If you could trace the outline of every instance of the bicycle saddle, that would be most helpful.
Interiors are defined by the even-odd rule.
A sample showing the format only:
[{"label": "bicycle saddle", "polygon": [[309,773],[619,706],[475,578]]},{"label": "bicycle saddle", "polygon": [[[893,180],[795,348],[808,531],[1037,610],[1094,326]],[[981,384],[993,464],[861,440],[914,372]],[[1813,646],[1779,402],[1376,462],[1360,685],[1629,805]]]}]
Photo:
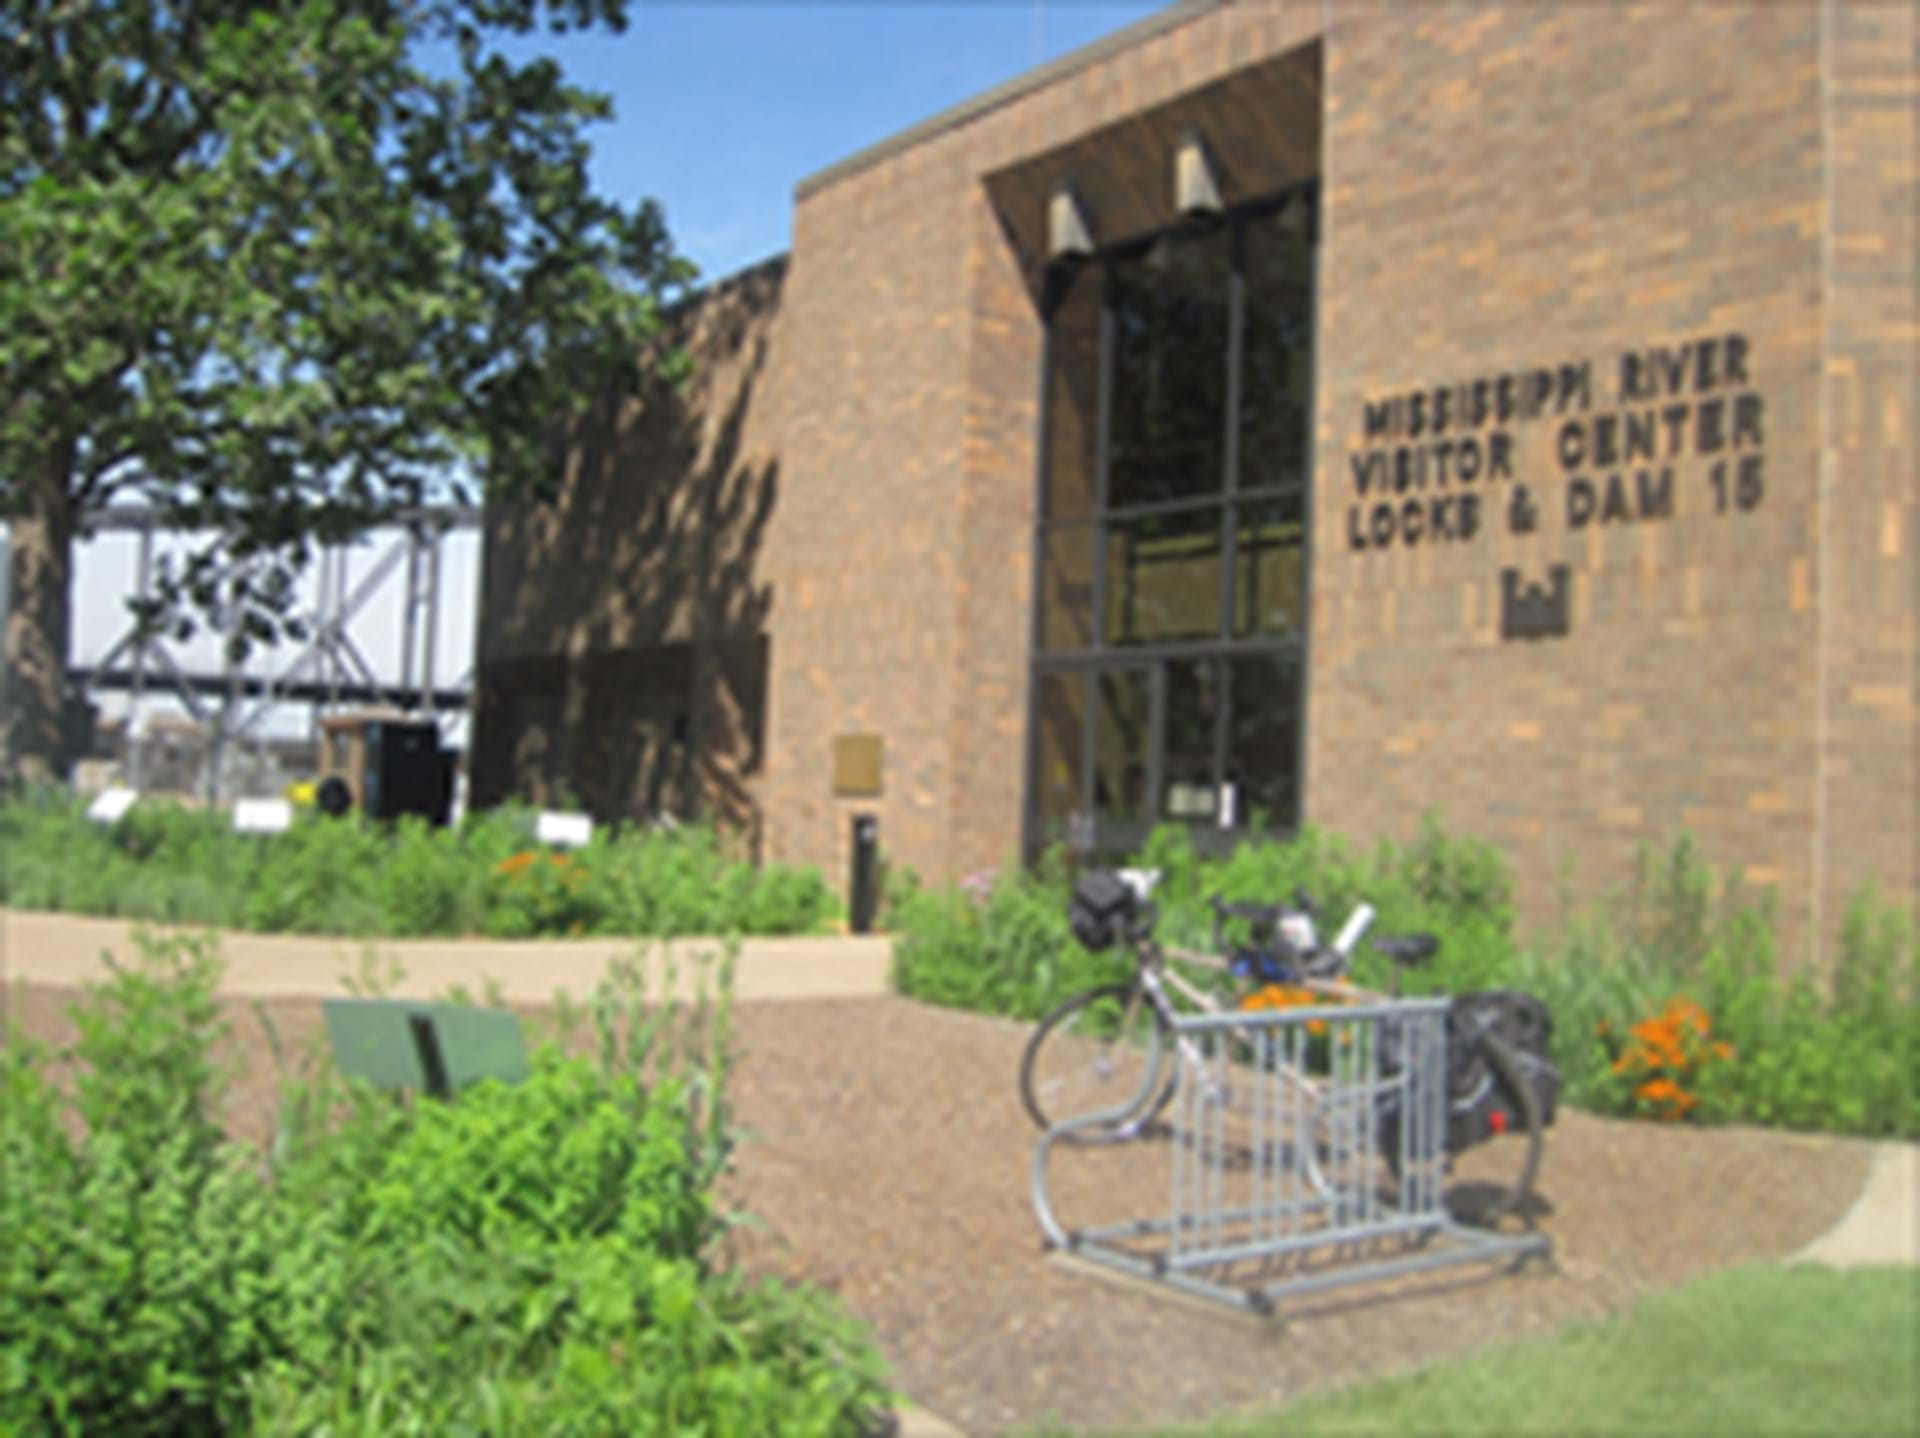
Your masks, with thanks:
[{"label": "bicycle saddle", "polygon": [[1373,947],[1399,964],[1409,966],[1420,964],[1431,958],[1438,951],[1439,943],[1437,937],[1428,932],[1401,937],[1379,937],[1372,941]]}]

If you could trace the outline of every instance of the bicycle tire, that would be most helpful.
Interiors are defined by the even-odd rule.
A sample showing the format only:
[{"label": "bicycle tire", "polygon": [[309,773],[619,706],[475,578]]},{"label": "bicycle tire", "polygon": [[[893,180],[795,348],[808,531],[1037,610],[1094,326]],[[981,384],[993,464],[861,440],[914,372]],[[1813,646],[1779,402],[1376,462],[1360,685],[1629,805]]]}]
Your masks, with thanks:
[{"label": "bicycle tire", "polygon": [[[1041,1020],[1022,1054],[1019,1092],[1032,1121],[1044,1131],[1067,1119],[1111,1108],[1136,1095],[1146,1095],[1110,1123],[1092,1131],[1071,1135],[1076,1142],[1113,1141],[1131,1136],[1160,1114],[1172,1097],[1176,1076],[1161,1081],[1161,1072],[1169,1065],[1174,1036],[1164,1017],[1139,986],[1125,983],[1098,987],[1067,999]],[[1115,1060],[1118,1049],[1136,1050],[1142,1019],[1157,1031],[1158,1042],[1151,1045],[1151,1073]],[[1103,1001],[1120,1005],[1123,1029],[1107,1037],[1091,1014]],[[1068,1097],[1066,1078],[1077,1073],[1089,1081],[1079,1097]],[[1057,1053],[1063,1077],[1054,1080],[1048,1073]],[[1088,1051],[1068,1054],[1070,1047],[1086,1046]]]},{"label": "bicycle tire", "polygon": [[[1476,1043],[1492,1072],[1494,1083],[1509,1106],[1520,1116],[1521,1124],[1517,1137],[1523,1144],[1517,1181],[1505,1187],[1503,1195],[1480,1209],[1477,1216],[1479,1226],[1494,1227],[1504,1217],[1524,1209],[1531,1196],[1543,1153],[1543,1127],[1536,1095],[1524,1077],[1512,1049],[1492,1032],[1481,1032]],[[1522,1211],[1522,1216],[1530,1225],[1531,1217]]]}]

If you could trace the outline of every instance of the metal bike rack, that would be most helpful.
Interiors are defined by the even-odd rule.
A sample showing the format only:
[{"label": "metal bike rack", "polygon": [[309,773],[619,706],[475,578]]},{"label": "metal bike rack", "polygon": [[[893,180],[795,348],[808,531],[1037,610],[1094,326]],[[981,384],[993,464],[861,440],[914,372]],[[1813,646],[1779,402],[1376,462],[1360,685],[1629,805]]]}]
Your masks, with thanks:
[{"label": "metal bike rack", "polygon": [[1167,1153],[1170,1200],[1165,1217],[1072,1230],[1060,1223],[1047,1189],[1048,1161],[1062,1140],[1106,1128],[1134,1112],[1165,1077],[1150,1061],[1146,1085],[1132,1103],[1059,1122],[1039,1140],[1030,1174],[1034,1209],[1049,1245],[1101,1266],[1265,1316],[1284,1298],[1481,1260],[1520,1264],[1551,1249],[1544,1234],[1502,1234],[1457,1223],[1444,1206],[1447,1000],[1437,998],[1181,1016],[1172,1027],[1177,1092],[1162,1123],[1129,1142],[1136,1151]]}]

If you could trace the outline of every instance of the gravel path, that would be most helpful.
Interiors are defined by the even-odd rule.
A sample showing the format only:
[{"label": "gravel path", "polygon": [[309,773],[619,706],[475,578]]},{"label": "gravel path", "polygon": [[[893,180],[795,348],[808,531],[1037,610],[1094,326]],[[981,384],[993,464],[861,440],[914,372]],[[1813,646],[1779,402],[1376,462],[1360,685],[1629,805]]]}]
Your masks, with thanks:
[{"label": "gravel path", "polygon": [[[1018,1101],[1014,1077],[1027,1026],[885,998],[751,1003],[737,1009],[736,1115],[748,1132],[726,1192],[762,1221],[735,1239],[736,1257],[755,1270],[804,1277],[835,1290],[872,1326],[901,1387],[932,1412],[977,1435],[1049,1419],[1089,1428],[1183,1420],[1267,1404],[1626,1307],[1638,1296],[1736,1263],[1785,1257],[1831,1227],[1859,1194],[1871,1159],[1865,1142],[1745,1130],[1684,1130],[1565,1112],[1550,1136],[1540,1183],[1556,1262],[1513,1277],[1468,1267],[1398,1284],[1389,1301],[1324,1296],[1288,1311],[1297,1320],[1278,1331],[1118,1288],[1044,1259],[1026,1187],[1035,1134]],[[1069,1154],[1057,1168],[1056,1196],[1067,1223],[1165,1211],[1163,1145]],[[250,1005],[234,1005],[235,1042],[248,1070],[229,1107],[232,1130],[257,1141],[270,1134],[276,1099],[270,1052]],[[28,988],[10,1011],[43,1038],[67,1037],[66,991]],[[292,1045],[319,1031],[318,1002],[274,999],[263,1005]]]}]

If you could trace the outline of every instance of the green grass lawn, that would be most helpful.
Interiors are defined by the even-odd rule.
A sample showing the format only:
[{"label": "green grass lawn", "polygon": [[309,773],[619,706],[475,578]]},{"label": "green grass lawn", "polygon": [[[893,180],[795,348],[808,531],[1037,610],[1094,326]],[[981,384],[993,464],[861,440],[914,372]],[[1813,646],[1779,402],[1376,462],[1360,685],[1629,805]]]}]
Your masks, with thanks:
[{"label": "green grass lawn", "polygon": [[1622,1318],[1578,1325],[1556,1336],[1488,1349],[1473,1358],[1315,1398],[1257,1416],[1165,1431],[1168,1438],[1393,1434],[1397,1435],[1632,1434],[1636,1438],[1725,1434],[1920,1435],[1920,1271],[1901,1267],[1850,1271],[1768,1265],[1729,1271],[1647,1300]]}]

